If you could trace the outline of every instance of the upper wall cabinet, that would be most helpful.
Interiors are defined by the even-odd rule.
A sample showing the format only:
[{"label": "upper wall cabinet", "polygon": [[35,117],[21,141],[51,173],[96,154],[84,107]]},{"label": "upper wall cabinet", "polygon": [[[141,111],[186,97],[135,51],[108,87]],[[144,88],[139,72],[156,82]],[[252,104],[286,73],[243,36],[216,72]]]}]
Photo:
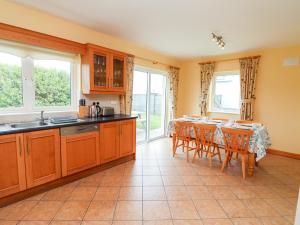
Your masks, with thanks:
[{"label": "upper wall cabinet", "polygon": [[86,44],[86,53],[82,57],[82,90],[83,94],[125,94],[125,81],[126,62],[127,54],[119,52],[91,44]]}]

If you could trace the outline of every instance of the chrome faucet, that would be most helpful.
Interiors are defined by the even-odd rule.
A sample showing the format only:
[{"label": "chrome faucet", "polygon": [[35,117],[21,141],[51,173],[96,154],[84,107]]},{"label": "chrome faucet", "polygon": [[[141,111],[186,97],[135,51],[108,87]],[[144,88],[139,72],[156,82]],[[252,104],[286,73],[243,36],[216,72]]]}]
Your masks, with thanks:
[{"label": "chrome faucet", "polygon": [[44,113],[43,109],[41,112],[40,123],[43,124],[45,123]]}]

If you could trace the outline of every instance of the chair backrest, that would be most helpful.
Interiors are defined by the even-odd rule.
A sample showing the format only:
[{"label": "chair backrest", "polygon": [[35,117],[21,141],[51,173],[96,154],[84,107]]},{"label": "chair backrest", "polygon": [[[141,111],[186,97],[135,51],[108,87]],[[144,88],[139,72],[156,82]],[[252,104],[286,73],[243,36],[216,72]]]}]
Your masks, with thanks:
[{"label": "chair backrest", "polygon": [[247,120],[236,120],[235,123],[242,124],[261,124],[261,123],[253,121]]},{"label": "chair backrest", "polygon": [[229,121],[229,119],[221,118],[212,118],[212,120],[216,120],[225,121]]},{"label": "chair backrest", "polygon": [[175,130],[175,134],[177,138],[182,139],[187,139],[191,138],[192,124],[191,122],[181,121],[176,121],[174,125]]},{"label": "chair backrest", "polygon": [[217,127],[215,125],[201,124],[195,124],[193,125],[196,141],[199,143],[203,145],[213,145],[214,141],[214,134]]},{"label": "chair backrest", "polygon": [[248,151],[250,138],[253,134],[253,131],[249,129],[237,129],[221,127],[222,131],[224,137],[225,149],[230,151],[235,152],[247,153]]}]

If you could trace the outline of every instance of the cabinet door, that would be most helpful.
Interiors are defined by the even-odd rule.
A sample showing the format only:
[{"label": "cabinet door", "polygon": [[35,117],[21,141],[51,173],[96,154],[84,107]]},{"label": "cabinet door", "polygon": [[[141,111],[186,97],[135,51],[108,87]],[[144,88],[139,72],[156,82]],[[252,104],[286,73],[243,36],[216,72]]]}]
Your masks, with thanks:
[{"label": "cabinet door", "polygon": [[61,137],[61,145],[62,167],[62,175],[65,176],[87,169],[96,166],[100,164],[99,147],[99,132],[91,132],[65,137]]},{"label": "cabinet door", "polygon": [[119,135],[120,137],[119,130],[119,122],[107,122],[109,123],[104,123],[100,124],[100,155],[101,163],[105,163],[116,159],[119,158]]},{"label": "cabinet door", "polygon": [[8,135],[0,136],[0,198],[9,195],[26,189],[25,165],[24,157],[23,142],[23,134],[16,134],[18,135],[12,134],[14,135]]},{"label": "cabinet door", "polygon": [[27,187],[33,187],[38,185],[43,184],[61,177],[60,147],[59,129],[51,129],[53,130],[48,130],[31,132],[24,134],[25,140],[25,146],[26,151],[25,155],[26,169]]},{"label": "cabinet door", "polygon": [[90,77],[91,75],[90,82],[91,90],[98,91],[104,90],[105,91],[109,86],[109,54],[105,53],[92,51],[92,53],[90,53],[91,70],[91,72]]},{"label": "cabinet door", "polygon": [[125,91],[125,72],[126,70],[125,57],[117,55],[112,55],[112,68],[111,80],[110,86],[112,91]]},{"label": "cabinet door", "polygon": [[120,122],[120,157],[126,156],[135,153],[135,146],[136,142],[135,140],[136,136],[135,132],[136,134],[135,120],[126,120]]}]

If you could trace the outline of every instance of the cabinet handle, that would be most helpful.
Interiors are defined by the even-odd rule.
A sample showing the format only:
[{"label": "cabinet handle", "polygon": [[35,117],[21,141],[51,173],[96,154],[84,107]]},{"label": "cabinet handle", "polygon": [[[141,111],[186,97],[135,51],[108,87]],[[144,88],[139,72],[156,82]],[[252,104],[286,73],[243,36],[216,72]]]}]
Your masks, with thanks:
[{"label": "cabinet handle", "polygon": [[22,147],[21,143],[22,145],[21,141],[21,137],[20,136],[18,137],[19,141],[19,152],[20,158],[22,155]]},{"label": "cabinet handle", "polygon": [[26,148],[27,152],[27,156],[28,155],[30,154],[29,147],[29,142],[27,138],[27,150]]}]

